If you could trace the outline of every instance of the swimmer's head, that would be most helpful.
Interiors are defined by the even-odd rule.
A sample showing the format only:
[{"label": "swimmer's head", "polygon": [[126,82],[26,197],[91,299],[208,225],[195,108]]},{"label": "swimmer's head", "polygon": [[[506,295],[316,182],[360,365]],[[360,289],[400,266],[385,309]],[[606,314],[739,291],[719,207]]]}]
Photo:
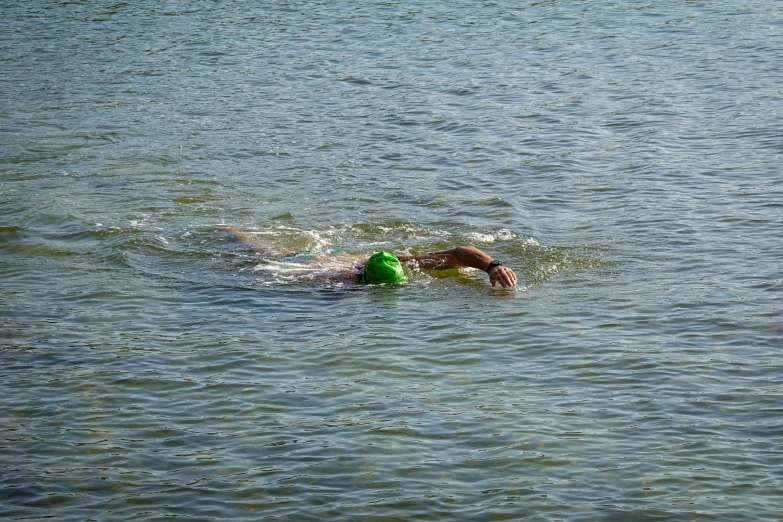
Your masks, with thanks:
[{"label": "swimmer's head", "polygon": [[382,251],[372,255],[367,262],[360,277],[361,284],[386,284],[403,282],[407,280],[402,266],[397,257],[392,254]]}]

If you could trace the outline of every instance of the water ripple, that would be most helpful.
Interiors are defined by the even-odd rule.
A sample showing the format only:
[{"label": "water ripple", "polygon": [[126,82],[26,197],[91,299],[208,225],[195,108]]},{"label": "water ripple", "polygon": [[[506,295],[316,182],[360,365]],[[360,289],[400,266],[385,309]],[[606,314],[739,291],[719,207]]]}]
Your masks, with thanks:
[{"label": "water ripple", "polygon": [[[779,499],[781,286],[780,277],[780,7],[772,1],[689,3],[668,8],[640,3],[404,3],[289,2],[266,6],[177,0],[158,7],[112,2],[14,2],[0,7],[3,39],[0,276],[2,419],[0,502],[5,518],[278,519],[777,520]],[[518,290],[492,289],[482,271],[411,272],[410,283],[392,288],[366,288],[314,275],[309,258],[329,256],[331,273],[380,248],[414,254],[468,243],[477,245],[518,272]],[[251,247],[233,240],[224,225],[234,226],[255,240]]]}]

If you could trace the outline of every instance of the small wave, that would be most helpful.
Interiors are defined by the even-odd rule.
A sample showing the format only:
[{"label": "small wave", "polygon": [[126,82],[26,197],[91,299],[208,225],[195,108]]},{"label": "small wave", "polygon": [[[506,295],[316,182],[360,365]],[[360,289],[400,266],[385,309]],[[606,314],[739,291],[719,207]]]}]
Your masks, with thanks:
[{"label": "small wave", "polygon": [[[474,232],[467,235],[472,240],[476,242],[489,244],[494,243],[497,241],[510,241],[516,239],[517,235],[511,231],[506,229],[502,229],[498,231],[487,233]],[[529,241],[536,245],[539,245],[533,238],[526,238],[525,241]]]}]

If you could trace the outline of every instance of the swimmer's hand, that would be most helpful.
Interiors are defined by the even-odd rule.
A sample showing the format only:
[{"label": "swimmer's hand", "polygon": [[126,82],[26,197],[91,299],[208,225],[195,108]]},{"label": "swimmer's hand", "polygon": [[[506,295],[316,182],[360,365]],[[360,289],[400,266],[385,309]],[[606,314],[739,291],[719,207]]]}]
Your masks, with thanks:
[{"label": "swimmer's hand", "polygon": [[502,265],[499,265],[492,268],[489,273],[489,278],[494,288],[499,283],[504,288],[515,286],[517,283],[517,278],[514,272],[509,268]]}]

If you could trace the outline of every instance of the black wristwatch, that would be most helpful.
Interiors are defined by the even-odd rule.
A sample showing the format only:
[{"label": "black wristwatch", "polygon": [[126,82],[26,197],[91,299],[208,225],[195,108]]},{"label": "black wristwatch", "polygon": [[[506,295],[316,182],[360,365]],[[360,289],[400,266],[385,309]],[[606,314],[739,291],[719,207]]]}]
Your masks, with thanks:
[{"label": "black wristwatch", "polygon": [[498,266],[502,266],[502,262],[498,260],[491,260],[486,269],[486,272],[489,274],[494,267]]}]

